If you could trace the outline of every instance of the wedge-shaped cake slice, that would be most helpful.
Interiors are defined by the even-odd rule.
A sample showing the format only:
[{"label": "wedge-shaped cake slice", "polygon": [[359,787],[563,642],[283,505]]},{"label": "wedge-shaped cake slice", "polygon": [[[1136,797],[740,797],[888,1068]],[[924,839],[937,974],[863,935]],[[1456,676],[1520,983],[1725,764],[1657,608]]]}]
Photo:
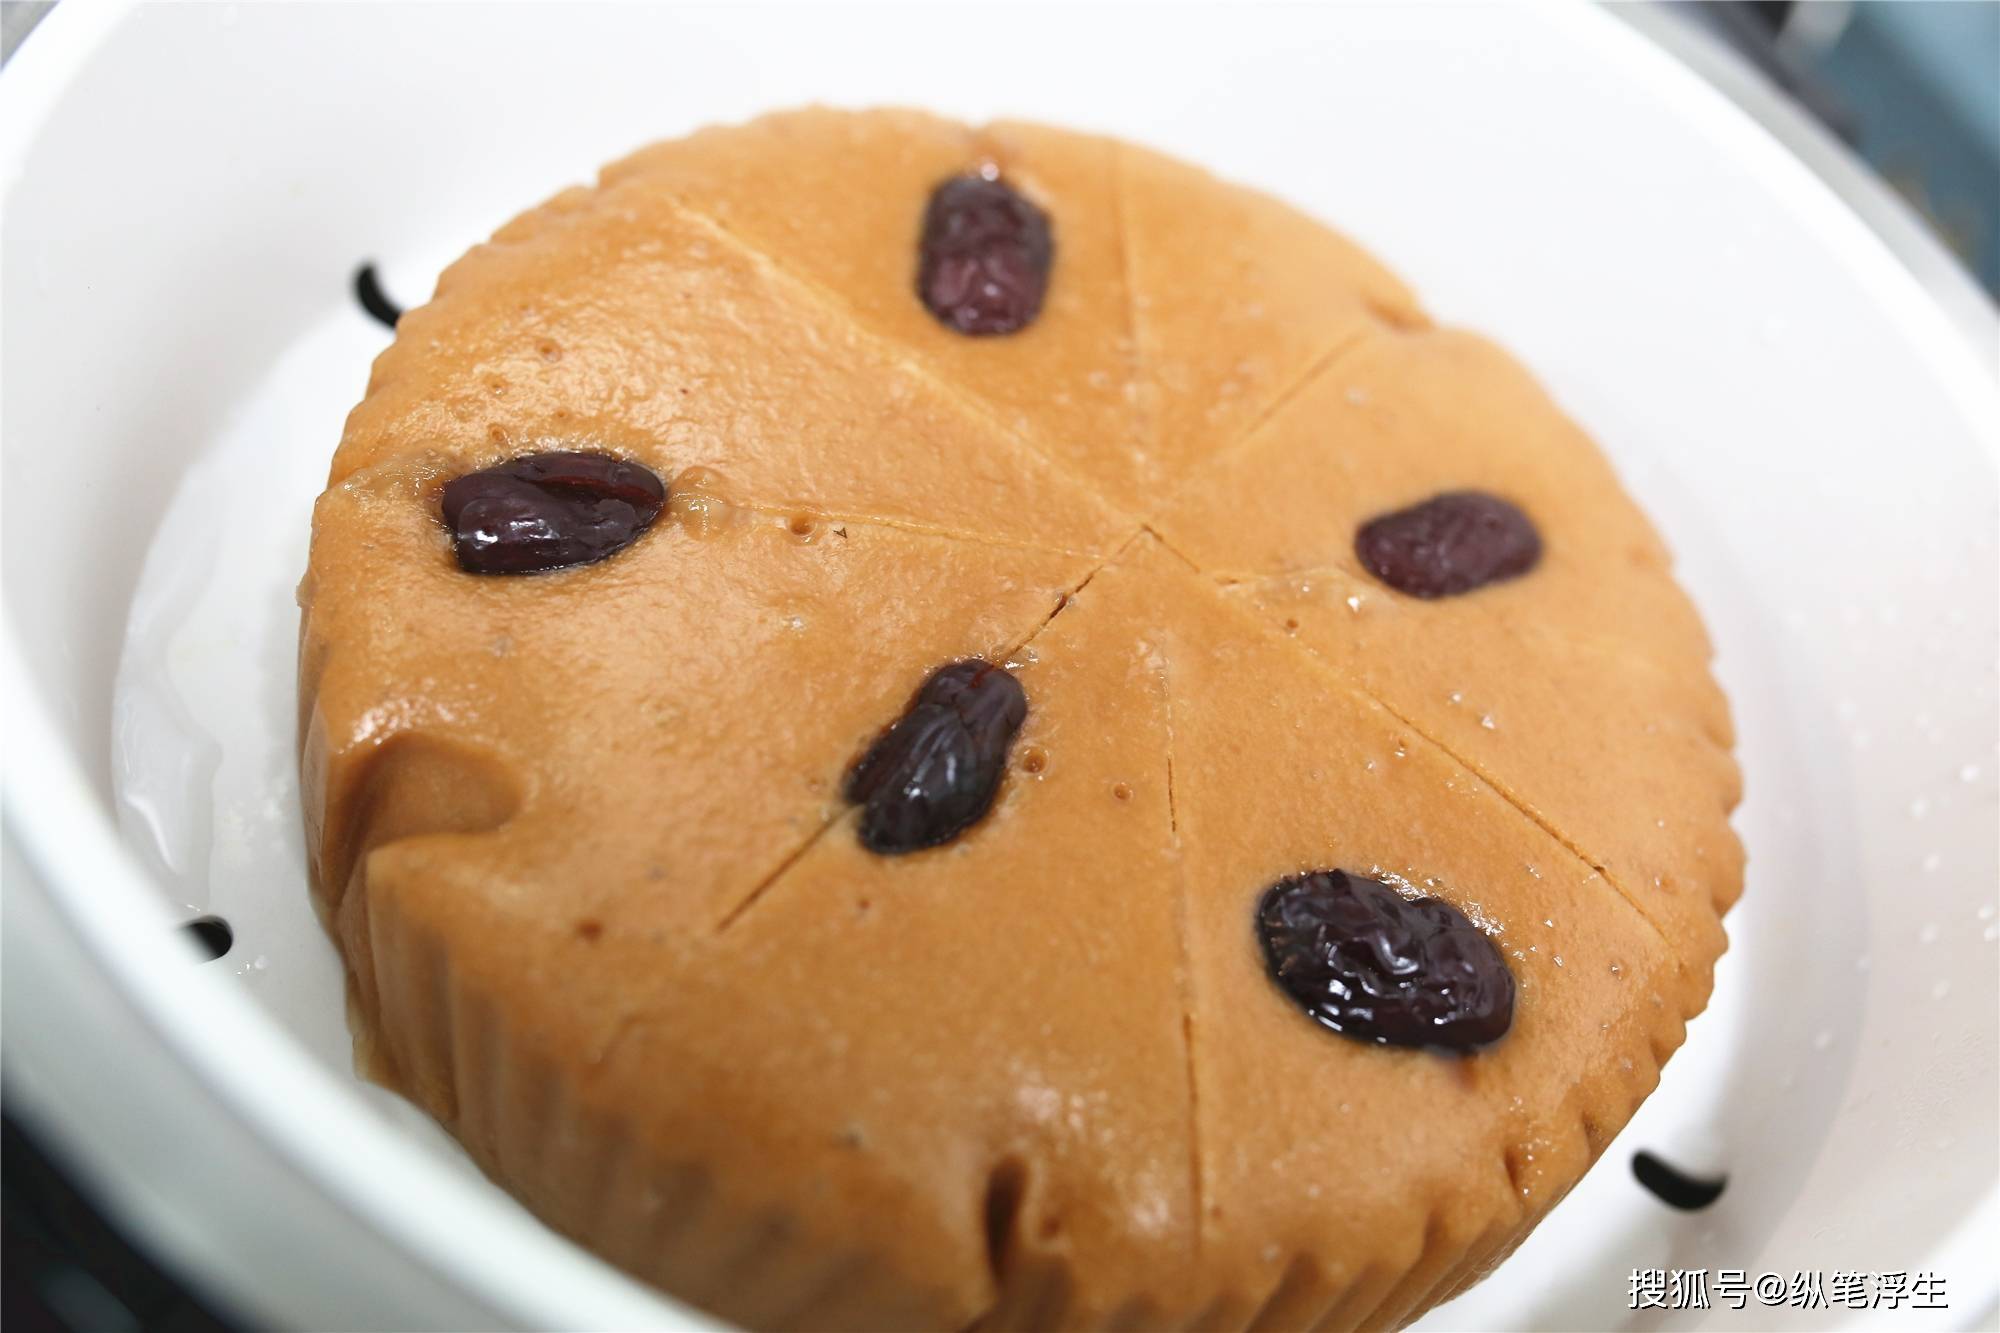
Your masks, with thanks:
[{"label": "wedge-shaped cake slice", "polygon": [[[1192,1156],[1165,701],[1150,586],[1113,566],[1015,654],[1015,674],[1031,703],[995,807],[946,847],[890,858],[863,848],[852,815],[835,822],[776,877],[757,880],[713,923],[674,910],[689,860],[674,843],[712,831],[770,851],[781,839],[744,837],[759,800],[733,779],[762,748],[717,735],[715,757],[674,756],[719,789],[712,800],[654,785],[666,766],[608,752],[598,807],[629,786],[656,804],[658,881],[632,852],[525,817],[501,834],[397,844],[375,852],[378,940],[408,959],[434,938],[452,940],[456,966],[401,990],[440,995],[496,1035],[481,1049],[527,1052],[507,1083],[477,1084],[458,1131],[531,1189],[546,1214],[641,1272],[753,1325],[882,1321],[884,1289],[922,1294],[903,1322],[959,1327],[988,1309],[991,1327],[1095,1326],[1162,1315],[1193,1254]],[[835,716],[821,721],[828,699],[817,688],[772,695],[793,754],[845,762],[905,701],[869,688]],[[908,661],[938,664],[973,646],[902,639]],[[610,1170],[649,1181],[659,1216],[642,1212],[643,1187],[603,1194]],[[587,1159],[514,1160],[549,1144],[589,1143]],[[715,702],[715,684],[662,683],[659,689]],[[544,1106],[528,1092],[542,1080],[566,1090]],[[832,1216],[868,1220],[852,1233],[824,1229]],[[450,1070],[449,1040],[432,1041],[432,1063]]]},{"label": "wedge-shaped cake slice", "polygon": [[[1214,580],[1516,800],[1698,957],[1713,954],[1721,941],[1719,915],[1741,888],[1742,852],[1727,820],[1739,792],[1727,706],[1707,673],[1708,641],[1692,608],[1668,575],[1666,550],[1593,447],[1504,353],[1466,334],[1442,332],[1372,336],[1318,378],[1251,440],[1201,474],[1160,522],[1161,532],[1214,572]],[[1543,554],[1529,572],[1447,597],[1412,597],[1362,567],[1354,536],[1370,520],[1447,492],[1489,491],[1520,507],[1538,530]]]},{"label": "wedge-shaped cake slice", "polygon": [[1672,934],[1714,953],[1722,940],[1720,916],[1740,891],[1744,854],[1727,818],[1741,792],[1726,704],[1703,672],[1670,673],[1601,640],[1572,641],[1530,624],[1510,624],[1502,634],[1456,642],[1433,622],[1437,604],[1388,595],[1341,570],[1230,585],[1228,595],[1282,629],[1507,793]]},{"label": "wedge-shaped cake slice", "polygon": [[[1439,1287],[1498,1257],[1494,1250],[1554,1203],[1644,1097],[1705,994],[1657,930],[1500,794],[1288,642],[1214,602],[1189,581],[1162,647],[1170,686],[1175,820],[1182,857],[1193,1006],[1192,1034],[1205,1266],[1219,1273],[1257,1273],[1260,1286],[1222,1295],[1263,1305],[1268,1327],[1393,1326]],[[1377,1045],[1320,1027],[1272,978],[1256,932],[1259,899],[1275,881],[1314,870],[1342,870],[1446,901],[1488,931],[1514,976],[1512,1028],[1492,1046],[1467,1054]]]},{"label": "wedge-shaped cake slice", "polygon": [[637,177],[611,189],[571,192],[518,219],[444,272],[436,299],[402,318],[398,339],[376,362],[369,394],[351,413],[333,479],[390,458],[422,454],[467,471],[536,449],[591,447],[635,459],[669,480],[693,475],[704,488],[775,511],[797,511],[805,522],[852,517],[1062,549],[1095,549],[1130,528],[1031,447],[930,377],[914,372],[851,319],[706,224],[682,213],[658,182]]},{"label": "wedge-shaped cake slice", "polygon": [[[831,304],[935,376],[986,405],[1006,431],[1035,442],[1122,507],[1139,513],[1151,499],[1154,476],[1136,426],[1131,310],[1110,140],[1031,125],[1004,123],[978,130],[918,112],[855,113],[815,109],[764,117],[743,126],[717,128],[645,150],[605,170],[606,183],[662,191],[712,219],[739,243],[807,281]],[[926,211],[934,190],[949,179],[990,174],[1030,199],[1053,227],[1053,260],[1041,309],[1023,329],[970,337],[947,326],[919,299],[918,274]]]},{"label": "wedge-shaped cake slice", "polygon": [[[1539,533],[1542,555],[1532,574],[1430,602],[1440,628],[1474,635],[1530,623],[1573,641],[1609,641],[1670,670],[1707,666],[1708,640],[1690,603],[1668,575],[1670,559],[1656,531],[1622,489],[1607,460],[1516,360],[1483,338],[1455,330],[1392,332],[1377,330],[1326,367],[1253,436],[1192,475],[1157,520],[1162,533],[1212,575],[1244,578],[1336,567],[1363,574],[1355,542],[1362,525],[1445,493],[1488,492],[1521,508]],[[1376,579],[1381,596],[1401,596]]]}]

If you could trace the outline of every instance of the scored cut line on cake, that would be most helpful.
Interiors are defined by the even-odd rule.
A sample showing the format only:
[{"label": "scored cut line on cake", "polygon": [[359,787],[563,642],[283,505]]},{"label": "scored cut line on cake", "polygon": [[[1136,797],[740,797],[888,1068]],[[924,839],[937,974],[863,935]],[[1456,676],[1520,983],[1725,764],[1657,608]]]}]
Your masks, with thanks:
[{"label": "scored cut line on cake", "polygon": [[[784,876],[831,830],[853,814],[852,808],[842,805],[829,814],[823,814],[820,824],[770,872],[764,877],[717,922],[713,931],[719,935],[735,924],[758,902],[765,898]],[[1004,662],[1012,660],[1049,626],[1102,571],[1116,563],[1146,532],[1141,526],[1133,530],[1119,545],[1114,552],[1087,571],[1077,582],[1059,594],[1051,610],[1010,645],[994,654],[997,661]],[[856,751],[866,741],[864,737],[856,740]]]},{"label": "scored cut line on cake", "polygon": [[856,511],[829,510],[810,503],[781,504],[758,500],[741,500],[728,493],[726,488],[721,500],[726,507],[782,520],[804,514],[822,523],[879,528],[919,536],[993,549],[1072,557],[1088,557],[1098,553],[1093,551],[1030,541],[992,536],[975,531]]},{"label": "scored cut line on cake", "polygon": [[1206,1229],[1204,1148],[1195,1027],[1196,1006],[1191,941],[1190,888],[1182,855],[1174,761],[1175,739],[1171,661],[1162,647],[1161,682],[1164,713],[1166,748],[1165,764],[1171,845],[1174,855],[1176,887],[1176,918],[1183,1046],[1187,1080],[1191,1201],[1195,1222],[1192,1232],[1195,1255],[1200,1258]]},{"label": "scored cut line on cake", "polygon": [[1272,419],[1325,375],[1329,373],[1366,340],[1369,330],[1364,327],[1339,339],[1312,360],[1290,384],[1275,394],[1253,419],[1218,448],[1208,454],[1192,469],[1175,483],[1153,508],[1147,519],[1148,524],[1156,523],[1159,517],[1170,509],[1175,501],[1209,473],[1249,445]]},{"label": "scored cut line on cake", "polygon": [[829,816],[824,816],[817,826],[718,921],[714,928],[716,934],[724,933],[766,895],[787,872],[797,865],[825,835],[845,821],[856,816],[851,807],[842,807]]},{"label": "scored cut line on cake", "polygon": [[[1287,638],[1304,663],[1309,663],[1318,672],[1385,711],[1420,739],[1487,786],[1521,817],[1531,823],[1606,882],[1657,936],[1667,945],[1677,964],[1682,963],[1680,941],[1675,940],[1606,868],[1488,772],[1464,758],[1450,746],[1307,647]],[[1210,595],[1226,606],[1229,601],[1211,588]],[[1236,615],[1250,619],[1240,608],[1231,608]]]},{"label": "scored cut line on cake", "polygon": [[1127,339],[1129,383],[1138,391],[1127,399],[1134,417],[1129,431],[1150,463],[1157,451],[1157,422],[1151,411],[1154,380],[1149,370],[1138,302],[1132,239],[1129,226],[1125,144],[1114,141],[1109,144],[1114,232],[1119,250],[1119,269],[1122,286]]},{"label": "scored cut line on cake", "polygon": [[[1334,577],[1365,588],[1378,583],[1356,565],[1333,563],[1274,571],[1236,570],[1197,570],[1224,592],[1270,588],[1281,589],[1293,581]],[[1635,651],[1631,642],[1606,634],[1582,634],[1567,630],[1543,629],[1545,633],[1569,649],[1594,654],[1623,666],[1643,671],[1655,676],[1668,676],[1674,673],[1654,658]],[[1680,720],[1687,721],[1724,753],[1734,748],[1734,735],[1714,728],[1707,717],[1691,715]]]},{"label": "scored cut line on cake", "polygon": [[1019,429],[1001,420],[990,404],[931,371],[900,344],[868,328],[841,297],[782,261],[778,256],[744,238],[704,212],[676,199],[667,206],[677,215],[799,291],[820,308],[836,317],[852,334],[1003,439],[1022,443],[1078,493],[1091,498],[1110,515],[1128,520],[1132,518],[1076,472],[1062,456],[1044,445],[1039,428]]}]

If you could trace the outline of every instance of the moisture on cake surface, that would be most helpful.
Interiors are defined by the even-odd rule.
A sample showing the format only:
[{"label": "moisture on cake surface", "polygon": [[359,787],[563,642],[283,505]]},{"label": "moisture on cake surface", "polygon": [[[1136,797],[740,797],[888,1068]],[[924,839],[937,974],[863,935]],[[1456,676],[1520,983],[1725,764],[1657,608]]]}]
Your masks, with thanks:
[{"label": "moisture on cake surface", "polygon": [[1429,322],[1406,287],[1350,241],[1280,202],[1133,145],[1024,123],[971,128],[922,113],[803,110],[650,147],[512,222],[445,272],[433,301],[403,317],[336,452],[301,593],[301,771],[315,896],[342,953],[369,1071],[419,1102],[543,1219],[671,1293],[753,1327],[1050,1328],[1392,1326],[1478,1280],[1566,1193],[1649,1091],[1705,997],[1742,872],[1729,715],[1665,548],[1595,447],[1504,351]]}]

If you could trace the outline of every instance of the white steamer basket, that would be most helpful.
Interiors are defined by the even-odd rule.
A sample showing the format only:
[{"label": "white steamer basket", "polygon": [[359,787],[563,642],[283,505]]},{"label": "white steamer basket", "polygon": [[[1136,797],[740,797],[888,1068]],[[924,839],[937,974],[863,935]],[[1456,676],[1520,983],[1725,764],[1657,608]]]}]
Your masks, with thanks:
[{"label": "white steamer basket", "polygon": [[[421,301],[440,266],[509,216],[644,141],[811,100],[1023,115],[1131,136],[1284,195],[1351,232],[1411,280],[1440,318],[1491,332],[1525,358],[1602,444],[1666,534],[1713,632],[1740,728],[1750,877],[1715,996],[1657,1093],[1572,1197],[1492,1280],[1429,1318],[1427,1327],[1720,1327],[1867,1323],[1865,1311],[1629,1312],[1632,1268],[1940,1272],[1950,1309],[1895,1315],[1899,1327],[1965,1328],[1990,1319],[1996,1295],[1996,1014],[1996,606],[1996,397],[1989,370],[1846,208],[1747,119],[1620,24],[1588,9],[765,9],[197,6],[110,8],[69,0],[0,75],[0,166],[6,173],[0,423],[4,446],[7,1094],[146,1235],[258,1318],[308,1327],[700,1326],[703,1322],[558,1239],[479,1177],[435,1126],[351,1074],[337,965],[308,908],[292,771],[291,649],[311,498],[385,331],[357,311],[348,278],[375,259],[392,295]],[[1708,1210],[1673,1212],[1633,1180],[1639,1148],[1730,1182]],[[201,966],[172,925],[206,910],[235,926],[232,953]]]}]

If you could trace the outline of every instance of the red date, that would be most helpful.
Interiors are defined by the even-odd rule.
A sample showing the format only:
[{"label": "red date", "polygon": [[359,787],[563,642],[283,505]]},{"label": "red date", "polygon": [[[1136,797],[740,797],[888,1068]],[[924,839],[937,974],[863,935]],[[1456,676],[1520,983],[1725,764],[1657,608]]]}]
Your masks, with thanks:
[{"label": "red date", "polygon": [[1479,491],[1448,492],[1405,509],[1377,517],[1360,528],[1355,541],[1356,554],[1365,568],[1393,589],[1419,598],[1432,599],[1468,593],[1488,584],[1528,573],[1539,562],[1543,545],[1534,524],[1522,510],[1505,499]]},{"label": "red date", "polygon": [[461,569],[474,574],[523,574],[544,572],[603,560],[633,542],[656,519],[666,500],[667,488],[653,472],[639,464],[595,453],[553,452],[523,456],[452,480],[443,490],[440,507]]},{"label": "red date", "polygon": [[978,336],[1014,333],[1030,324],[1039,314],[1049,282],[1054,243],[1048,218],[1033,202],[1000,180],[975,175],[949,179],[934,190],[924,217],[917,284],[919,299],[938,320],[959,333]]},{"label": "red date", "polygon": [[862,806],[859,834],[862,845],[879,854],[895,856],[951,841],[986,815],[997,795],[1012,742],[1027,714],[1027,702],[1019,682],[1004,669],[976,658],[941,667],[928,679],[902,717],[892,724],[850,769],[843,791],[846,800]]},{"label": "red date", "polygon": [[1453,906],[1435,897],[1406,898],[1380,881],[1338,870],[1312,872],[1278,881],[1265,891],[1256,914],[1257,933],[1272,980],[1315,1021],[1343,1035],[1380,1044],[1465,1051],[1499,1040],[1510,1028],[1516,987],[1502,954],[1489,937]]}]

